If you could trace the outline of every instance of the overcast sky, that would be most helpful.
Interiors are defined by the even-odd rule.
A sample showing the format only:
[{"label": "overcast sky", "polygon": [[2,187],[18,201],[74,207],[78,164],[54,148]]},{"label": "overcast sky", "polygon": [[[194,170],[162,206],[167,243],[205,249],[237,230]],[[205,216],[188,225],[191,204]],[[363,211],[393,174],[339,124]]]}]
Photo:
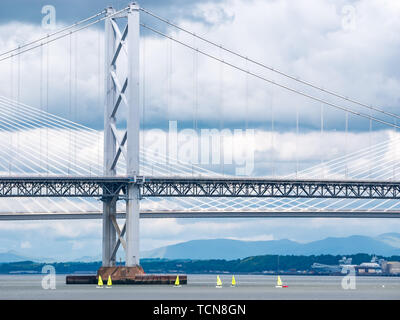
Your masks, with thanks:
[{"label": "overcast sky", "polygon": [[[194,32],[243,55],[294,76],[389,112],[399,114],[400,92],[399,52],[400,48],[400,2],[387,0],[352,1],[348,0],[304,0],[300,1],[278,0],[250,1],[228,0],[212,1],[140,1],[140,5]],[[300,170],[385,141],[396,141],[397,136],[390,127],[347,113],[349,134],[345,133],[346,113],[325,104],[307,99],[240,72],[142,28],[141,33],[141,111],[142,127],[150,133],[149,142],[154,136],[151,129],[167,129],[170,120],[176,120],[179,128],[226,128],[231,130],[247,126],[256,130],[256,148],[254,152],[254,175],[288,175],[295,172],[297,160]],[[103,23],[34,51],[0,62],[0,94],[101,131],[103,124]],[[278,219],[248,220],[192,220],[172,220],[142,221],[141,248],[146,249],[190,239],[224,237],[243,239],[273,239],[288,238],[301,241],[308,241],[325,237],[355,234],[376,235],[383,232],[398,231],[399,222],[387,220]],[[72,257],[101,253],[101,221],[77,221],[66,224],[61,222],[0,222],[0,251],[12,249],[33,255],[50,256],[69,250]],[[126,5],[126,1],[64,1],[4,0],[0,14],[0,46],[2,52],[49,33],[41,27],[43,5],[53,5],[56,10],[56,23],[59,28],[85,18],[111,5],[118,9]],[[330,102],[395,124],[395,119],[322,93],[231,55],[142,14],[141,20],[178,39],[239,67]],[[377,158],[355,159],[365,169],[377,164]],[[399,157],[393,143],[385,149],[384,154]],[[13,139],[6,131],[4,141]],[[208,168],[219,172],[221,166]],[[297,116],[299,134],[295,134]],[[85,155],[91,150],[84,150],[79,155]]]}]

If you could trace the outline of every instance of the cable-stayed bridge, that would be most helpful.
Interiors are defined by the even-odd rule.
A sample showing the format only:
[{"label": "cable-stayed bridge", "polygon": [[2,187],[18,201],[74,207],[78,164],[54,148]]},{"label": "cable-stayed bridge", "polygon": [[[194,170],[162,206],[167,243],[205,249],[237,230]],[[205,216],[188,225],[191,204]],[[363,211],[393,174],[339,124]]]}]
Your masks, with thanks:
[{"label": "cable-stayed bridge", "polygon": [[[182,161],[166,154],[160,154],[146,148],[140,141],[140,106],[143,93],[140,86],[140,29],[145,30],[185,48],[214,62],[304,99],[316,102],[345,114],[347,134],[349,115],[374,123],[396,130],[398,115],[345,96],[271,67],[217,44],[135,4],[118,11],[109,8],[81,21],[1,54],[0,62],[18,59],[22,55],[69,37],[71,46],[71,35],[105,21],[104,92],[104,132],[97,131],[75,122],[7,97],[0,97],[0,166],[2,173],[0,179],[0,198],[4,204],[0,220],[82,219],[103,218],[103,266],[115,265],[116,253],[121,243],[125,250],[127,267],[139,264],[139,218],[163,218],[180,217],[184,218],[281,217],[331,217],[398,218],[400,213],[400,184],[395,172],[398,160],[397,149],[399,142],[396,137],[346,154],[288,175],[278,177],[264,176],[238,176],[209,170],[200,165]],[[159,28],[139,21],[142,13],[218,50],[220,54],[199,47]],[[246,65],[252,64],[277,74],[288,81],[280,82],[236,63],[236,59],[242,59]],[[233,60],[221,59],[221,52],[234,56]],[[117,222],[117,218],[126,218],[122,229]],[[296,134],[299,133],[299,119],[297,110]],[[118,120],[123,118],[126,125],[122,129]],[[315,91],[297,89],[300,85]],[[329,100],[325,96],[331,96],[338,100]],[[70,94],[70,107],[73,99]],[[125,26],[120,28],[121,20]]]}]

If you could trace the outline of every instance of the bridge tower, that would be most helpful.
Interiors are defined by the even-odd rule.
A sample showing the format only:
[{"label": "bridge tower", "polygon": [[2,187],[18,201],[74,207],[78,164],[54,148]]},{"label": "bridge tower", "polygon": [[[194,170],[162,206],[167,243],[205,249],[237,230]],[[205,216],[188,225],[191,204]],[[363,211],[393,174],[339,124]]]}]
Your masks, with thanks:
[{"label": "bridge tower", "polygon": [[[117,176],[117,165],[121,160],[121,155],[125,158],[126,166],[126,175],[134,179],[139,173],[139,133],[140,129],[139,86],[139,47],[140,43],[139,22],[139,5],[133,2],[126,11],[118,15],[112,7],[107,8],[107,17],[105,21],[105,95],[104,118],[104,176]],[[120,230],[116,218],[116,207],[117,197],[103,199],[103,228],[102,251],[102,267],[114,267],[116,263],[116,253],[120,245],[124,247],[126,258],[126,267],[132,267],[139,266],[139,187],[135,184],[130,184],[126,194],[126,217],[124,226]],[[127,107],[126,129],[121,138],[117,128],[117,117],[121,112],[121,107]],[[118,77],[122,75],[117,71],[118,62],[122,53],[127,55],[126,77],[122,82]],[[124,31],[120,30],[118,24],[122,19],[126,21]]]}]

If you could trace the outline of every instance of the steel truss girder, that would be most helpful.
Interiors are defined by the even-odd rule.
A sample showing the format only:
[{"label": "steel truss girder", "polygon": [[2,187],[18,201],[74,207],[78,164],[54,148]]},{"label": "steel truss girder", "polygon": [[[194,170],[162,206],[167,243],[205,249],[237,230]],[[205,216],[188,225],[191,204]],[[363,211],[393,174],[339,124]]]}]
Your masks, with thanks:
[{"label": "steel truss girder", "polygon": [[303,198],[364,199],[400,199],[400,183],[381,181],[348,181],[284,180],[248,179],[237,179],[233,178],[219,179],[202,179],[188,178],[184,179],[176,178],[147,178],[141,188],[141,197],[258,197],[293,198]]},{"label": "steel truss girder", "polygon": [[400,199],[400,182],[376,181],[290,180],[249,179],[235,178],[216,179],[194,178],[122,177],[108,177],[103,178],[95,177],[8,177],[0,178],[0,197],[94,197],[126,199],[128,185],[138,185],[141,197],[253,197],[258,198],[262,197],[281,198],[321,198],[344,199]]},{"label": "steel truss girder", "polygon": [[25,177],[23,178],[14,178],[0,179],[0,197],[94,197],[111,198],[123,195],[124,189],[125,186],[117,179],[110,179],[96,178],[92,179],[78,178],[31,178]]}]

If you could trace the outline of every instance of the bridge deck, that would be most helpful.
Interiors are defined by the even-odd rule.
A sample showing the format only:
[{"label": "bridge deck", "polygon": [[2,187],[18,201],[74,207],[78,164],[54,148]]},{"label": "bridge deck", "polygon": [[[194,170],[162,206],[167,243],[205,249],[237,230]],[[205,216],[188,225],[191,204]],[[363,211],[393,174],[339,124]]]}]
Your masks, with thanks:
[{"label": "bridge deck", "polygon": [[[177,210],[159,211],[156,210],[152,211],[140,211],[140,218],[317,218],[400,218],[400,211],[359,211],[361,210],[353,211],[346,210],[330,211],[272,211],[197,211],[175,211]],[[76,212],[60,213],[56,212],[50,213],[0,213],[0,220],[45,220],[102,219],[103,212],[87,211],[89,212]],[[125,218],[125,212],[117,212],[117,218]]]},{"label": "bridge deck", "polygon": [[400,181],[352,180],[302,180],[280,179],[221,177],[217,178],[205,177],[98,177],[71,176],[65,177],[51,176],[47,177],[29,176],[12,177],[8,176],[0,178],[0,197],[115,197],[124,198],[126,187],[130,184],[139,184],[141,197],[273,197],[296,198],[338,198],[361,199],[400,199]]}]

